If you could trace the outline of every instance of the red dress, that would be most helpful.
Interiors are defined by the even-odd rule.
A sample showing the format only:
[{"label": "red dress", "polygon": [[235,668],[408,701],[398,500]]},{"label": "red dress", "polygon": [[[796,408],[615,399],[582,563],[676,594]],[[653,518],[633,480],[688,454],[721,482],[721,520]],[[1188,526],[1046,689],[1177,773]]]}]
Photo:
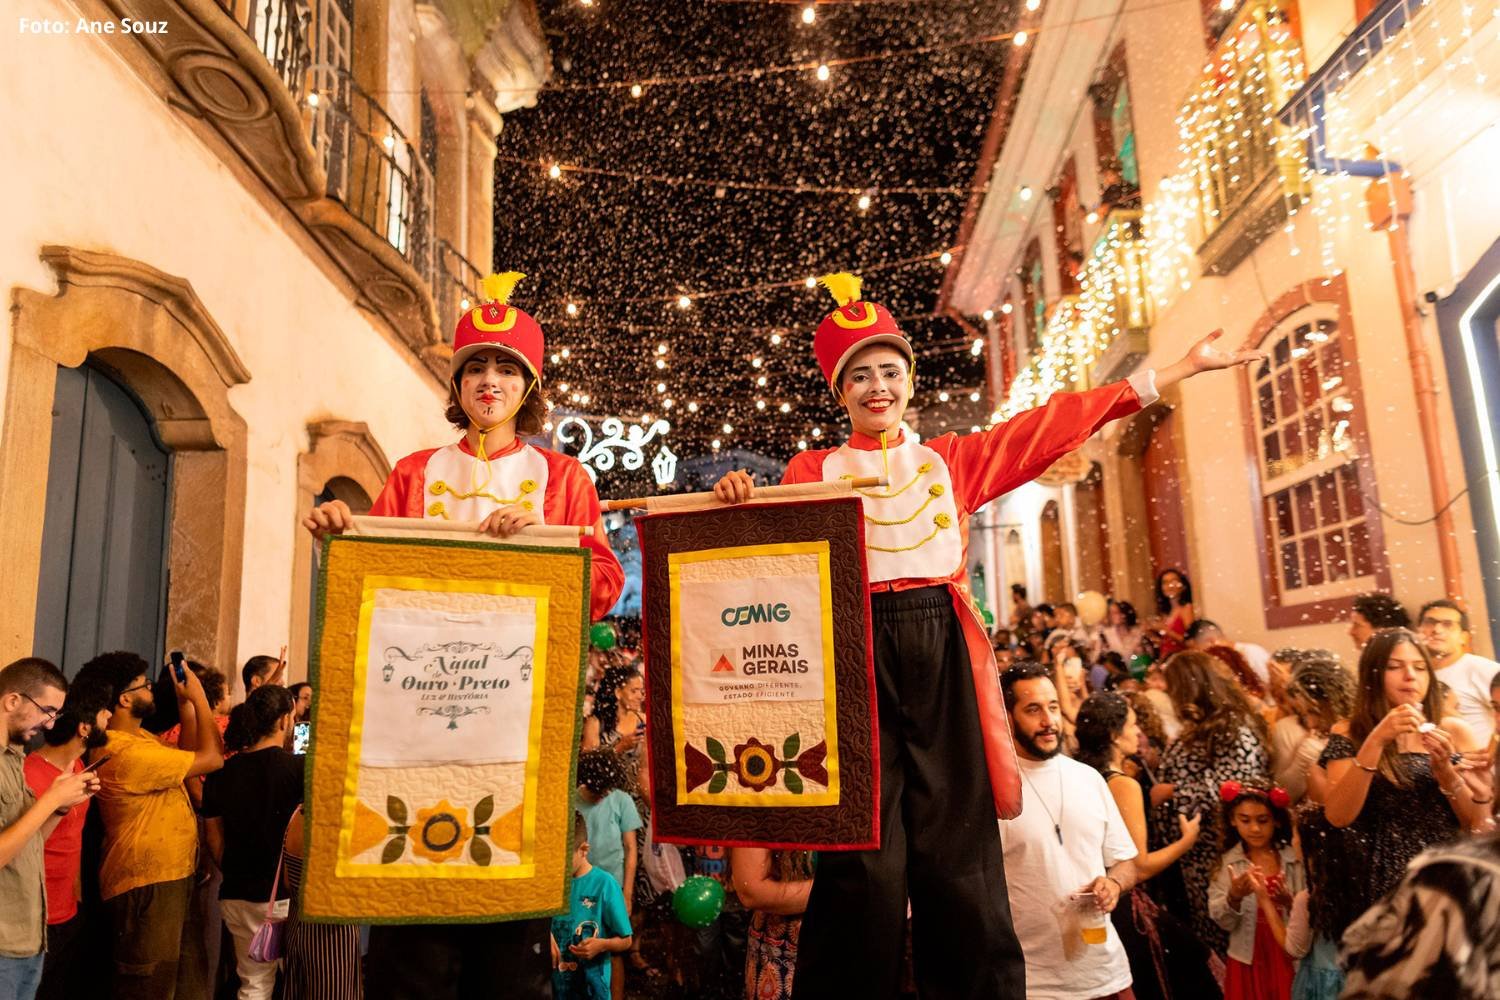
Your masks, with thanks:
[{"label": "red dress", "polygon": [[[1257,905],[1253,961],[1248,965],[1232,958],[1227,959],[1224,996],[1226,1000],[1289,1000],[1295,973],[1294,965],[1282,945],[1278,943],[1263,911]],[[1283,876],[1278,874],[1267,878],[1268,888],[1273,896],[1282,888]]]}]

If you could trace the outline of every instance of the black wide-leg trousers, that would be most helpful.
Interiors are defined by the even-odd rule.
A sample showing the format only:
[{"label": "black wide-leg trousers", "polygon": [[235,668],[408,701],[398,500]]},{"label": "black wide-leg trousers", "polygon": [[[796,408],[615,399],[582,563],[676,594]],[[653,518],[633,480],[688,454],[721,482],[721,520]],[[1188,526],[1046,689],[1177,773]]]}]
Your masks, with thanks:
[{"label": "black wide-leg trousers", "polygon": [[968,651],[946,586],[872,594],[873,643],[880,731],[880,850],[820,853],[808,908],[801,928],[793,990],[795,1000],[850,997],[896,998],[902,982],[908,898],[911,906],[915,979],[921,1000],[1000,1000],[1025,997],[1024,959],[1012,925],[1000,840],[984,751]]},{"label": "black wide-leg trousers", "polygon": [[368,1000],[549,1000],[552,996],[550,945],[551,921],[547,917],[496,923],[435,925],[407,924],[372,926],[366,969],[365,995]]}]

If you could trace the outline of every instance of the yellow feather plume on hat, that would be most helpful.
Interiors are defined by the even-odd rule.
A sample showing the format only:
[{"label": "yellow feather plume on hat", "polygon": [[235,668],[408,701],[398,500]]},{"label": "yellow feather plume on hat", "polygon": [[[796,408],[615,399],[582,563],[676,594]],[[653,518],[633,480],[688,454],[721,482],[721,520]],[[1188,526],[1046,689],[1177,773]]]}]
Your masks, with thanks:
[{"label": "yellow feather plume on hat", "polygon": [[846,272],[840,272],[822,276],[816,280],[831,293],[840,307],[844,307],[860,299],[862,280],[856,275]]},{"label": "yellow feather plume on hat", "polygon": [[481,280],[481,292],[485,299],[500,304],[507,304],[509,296],[518,282],[527,276],[520,272],[511,271],[500,274],[491,274]]}]

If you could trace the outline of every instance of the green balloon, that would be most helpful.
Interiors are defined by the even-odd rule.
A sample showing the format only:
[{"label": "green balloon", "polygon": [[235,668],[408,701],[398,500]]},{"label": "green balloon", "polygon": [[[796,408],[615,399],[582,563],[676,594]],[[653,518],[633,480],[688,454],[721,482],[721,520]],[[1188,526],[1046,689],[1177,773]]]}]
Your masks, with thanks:
[{"label": "green balloon", "polygon": [[710,877],[698,875],[687,879],[674,893],[672,899],[673,910],[681,923],[691,928],[703,928],[709,926],[721,913],[725,896],[723,885]]},{"label": "green balloon", "polygon": [[604,622],[592,624],[590,632],[591,644],[596,648],[607,651],[615,647],[617,640],[616,634],[612,625]]}]

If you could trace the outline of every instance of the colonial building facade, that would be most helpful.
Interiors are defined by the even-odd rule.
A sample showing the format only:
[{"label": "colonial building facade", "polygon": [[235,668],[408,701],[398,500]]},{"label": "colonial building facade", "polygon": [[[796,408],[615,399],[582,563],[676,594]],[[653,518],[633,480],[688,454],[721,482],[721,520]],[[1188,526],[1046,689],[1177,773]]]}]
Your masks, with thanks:
[{"label": "colonial building facade", "polygon": [[20,0],[0,34],[0,116],[13,142],[4,170],[11,196],[0,238],[0,282],[8,289],[10,323],[0,345],[0,662],[35,652],[74,670],[98,651],[123,648],[154,656],[178,647],[233,674],[246,656],[290,647],[293,677],[305,671],[312,549],[298,516],[320,496],[368,506],[396,457],[452,434],[441,417],[448,333],[492,261],[494,145],[506,111],[532,103],[551,66],[531,0]]},{"label": "colonial building facade", "polygon": [[1027,583],[1033,601],[1066,599],[1086,589],[1119,595],[1150,612],[1154,574],[1175,566],[1191,575],[1199,608],[1237,638],[1347,650],[1342,624],[1356,593],[1385,589],[1411,606],[1442,595],[1461,597],[1476,620],[1476,648],[1489,652],[1500,602],[1500,534],[1495,441],[1500,435],[1500,290],[1500,218],[1490,166],[1500,151],[1500,13],[1454,0],[1203,0],[1201,4],[1140,4],[1106,0],[1050,0],[1022,24],[1035,32],[1001,89],[995,147],[944,289],[944,306],[985,330],[996,420],[1063,390],[1096,384],[1175,359],[1206,332],[1222,328],[1226,346],[1269,351],[1265,365],[1185,382],[1149,411],[1109,427],[1047,477],[991,506],[974,557],[1002,620],[1006,583]]}]

